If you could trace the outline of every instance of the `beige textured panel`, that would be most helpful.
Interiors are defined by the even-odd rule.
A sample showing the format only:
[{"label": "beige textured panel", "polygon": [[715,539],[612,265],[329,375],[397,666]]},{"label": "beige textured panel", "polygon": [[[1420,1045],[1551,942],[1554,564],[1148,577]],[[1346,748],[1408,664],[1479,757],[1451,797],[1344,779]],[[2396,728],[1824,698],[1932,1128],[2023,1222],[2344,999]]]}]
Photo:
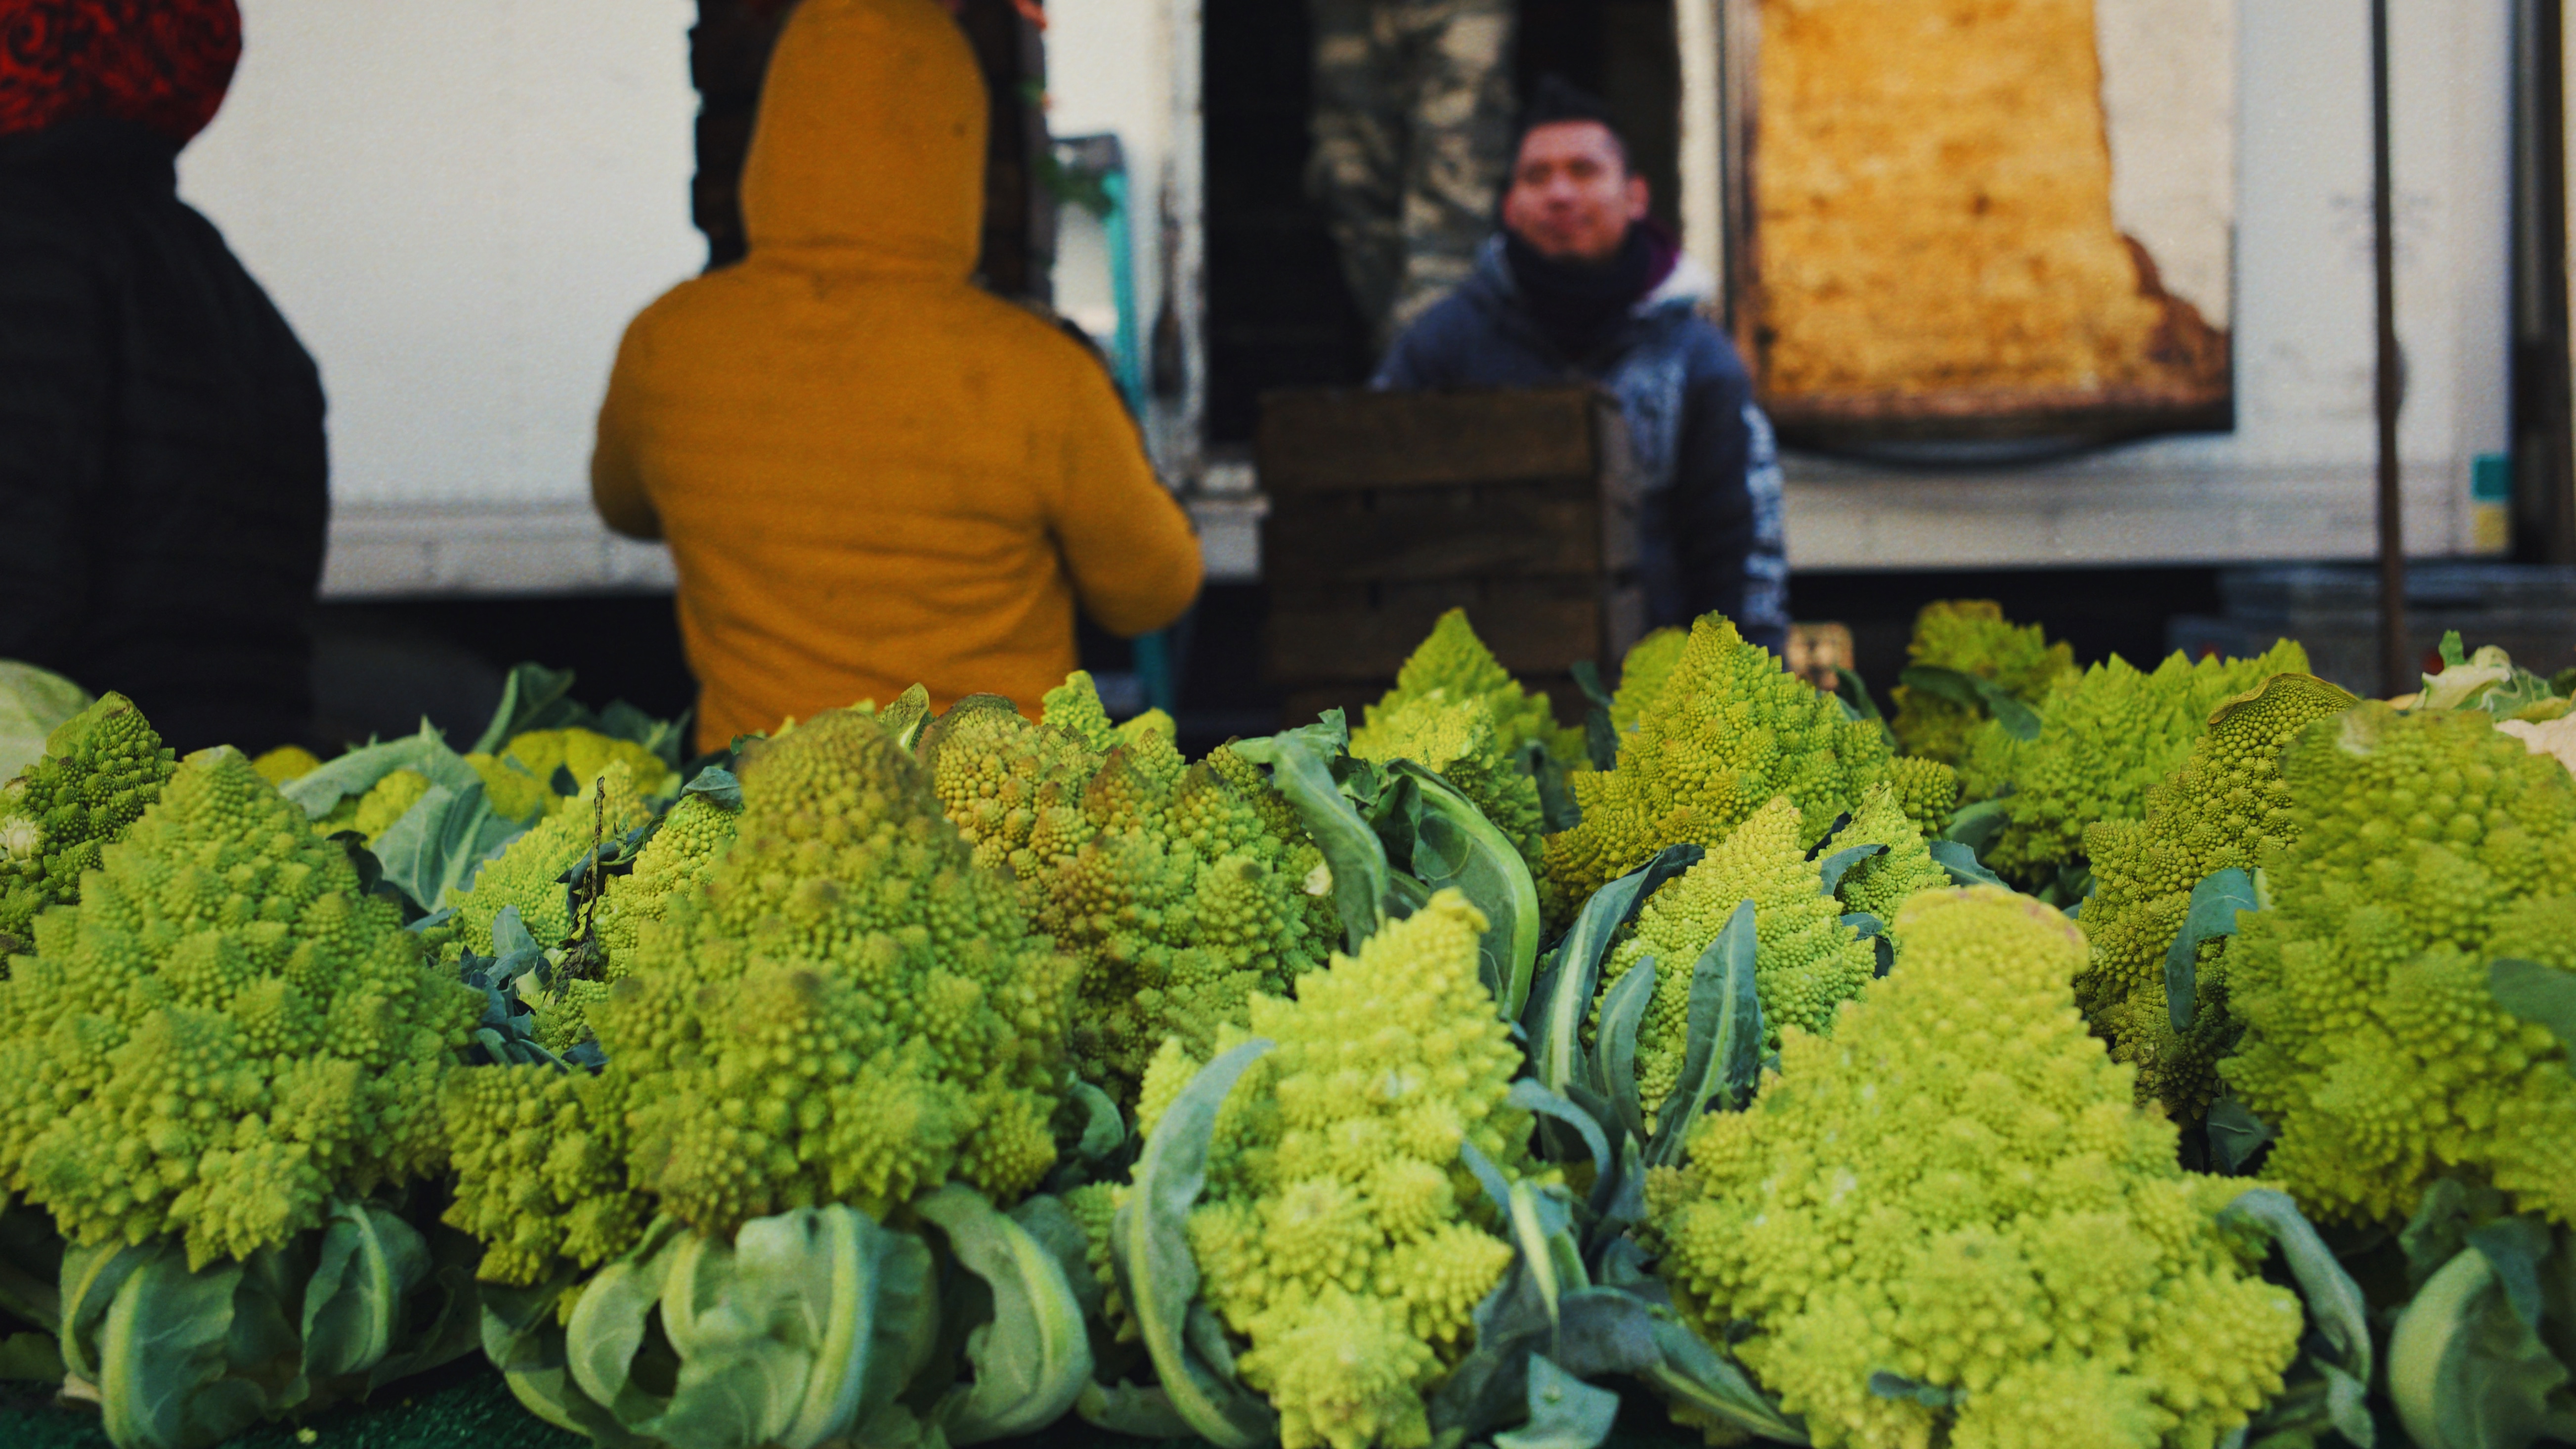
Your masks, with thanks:
[{"label": "beige textured panel", "polygon": [[2098,394],[2149,402],[2224,393],[2225,347],[2191,307],[2163,296],[2115,224],[2093,0],[1766,0],[1761,9],[1758,121],[1754,150],[1757,348],[1767,396],[1838,401],[1882,414],[1903,413],[1907,395],[1947,393],[1941,415],[2013,411],[2018,397],[2061,408]]}]

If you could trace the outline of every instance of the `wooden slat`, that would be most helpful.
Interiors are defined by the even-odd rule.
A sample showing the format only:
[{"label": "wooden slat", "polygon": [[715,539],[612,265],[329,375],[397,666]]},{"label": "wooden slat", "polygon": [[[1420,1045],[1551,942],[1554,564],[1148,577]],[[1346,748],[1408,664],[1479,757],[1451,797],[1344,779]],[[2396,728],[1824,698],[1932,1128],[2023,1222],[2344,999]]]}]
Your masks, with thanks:
[{"label": "wooden slat", "polygon": [[[1406,657],[1426,637],[1447,605],[1434,599],[1410,599],[1373,608],[1362,599],[1335,607],[1300,608],[1275,601],[1265,632],[1270,681],[1281,686],[1319,685],[1338,681],[1392,679]],[[1603,601],[1597,597],[1505,596],[1485,600],[1470,609],[1471,623],[1504,667],[1516,673],[1561,673],[1578,661],[1598,660],[1603,648]]]},{"label": "wooden slat", "polygon": [[1441,501],[1455,506],[1383,509],[1336,505],[1349,498],[1354,505],[1367,495],[1290,495],[1295,501],[1276,502],[1262,529],[1265,571],[1272,580],[1291,584],[1596,574],[1601,570],[1602,534],[1599,500],[1589,496],[1564,497],[1546,489],[1474,489],[1475,495],[1448,500],[1433,492],[1396,495],[1410,501]]},{"label": "wooden slat", "polygon": [[1594,388],[1566,388],[1397,393],[1338,390],[1286,390],[1264,395],[1257,439],[1258,470],[1263,488],[1276,496],[1300,491],[1414,487],[1596,476],[1600,471]]}]

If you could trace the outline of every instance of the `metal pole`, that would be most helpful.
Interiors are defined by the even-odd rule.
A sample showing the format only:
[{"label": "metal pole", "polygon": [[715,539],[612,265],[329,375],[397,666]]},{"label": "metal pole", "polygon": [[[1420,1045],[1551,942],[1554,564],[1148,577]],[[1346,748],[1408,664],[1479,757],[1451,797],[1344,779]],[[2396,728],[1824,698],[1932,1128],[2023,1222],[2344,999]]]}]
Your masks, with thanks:
[{"label": "metal pole", "polygon": [[2372,0],[2373,231],[2376,308],[2377,529],[2379,560],[2382,694],[2389,697],[2414,692],[2421,670],[2409,653],[2405,601],[2405,567],[2397,424],[2404,386],[2395,325],[2388,0]]}]

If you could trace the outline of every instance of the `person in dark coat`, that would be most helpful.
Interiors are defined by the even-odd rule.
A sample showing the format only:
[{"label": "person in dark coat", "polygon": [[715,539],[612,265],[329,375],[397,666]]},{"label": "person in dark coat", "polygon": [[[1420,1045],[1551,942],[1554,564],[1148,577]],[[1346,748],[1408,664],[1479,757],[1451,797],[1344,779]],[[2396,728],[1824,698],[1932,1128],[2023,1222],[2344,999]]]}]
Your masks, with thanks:
[{"label": "person in dark coat", "polygon": [[311,718],[311,613],[321,568],[328,503],[322,392],[315,363],[213,226],[175,194],[175,156],[212,119],[232,76],[242,37],[235,0],[0,0],[0,653],[132,698],[174,749],[230,743],[252,752],[304,738]]},{"label": "person in dark coat", "polygon": [[1745,637],[1785,656],[1788,625],[1781,478],[1771,426],[1754,401],[1746,368],[1727,334],[1700,313],[1715,283],[1648,214],[1647,181],[1629,169],[1626,149],[1601,102],[1550,77],[1528,108],[1503,209],[1504,230],[1485,244],[1472,277],[1422,316],[1395,341],[1372,382],[1380,389],[1540,386],[1592,380],[1617,395],[1647,490],[1640,520],[1640,561],[1650,627],[1683,625],[1712,610],[1732,618]]}]

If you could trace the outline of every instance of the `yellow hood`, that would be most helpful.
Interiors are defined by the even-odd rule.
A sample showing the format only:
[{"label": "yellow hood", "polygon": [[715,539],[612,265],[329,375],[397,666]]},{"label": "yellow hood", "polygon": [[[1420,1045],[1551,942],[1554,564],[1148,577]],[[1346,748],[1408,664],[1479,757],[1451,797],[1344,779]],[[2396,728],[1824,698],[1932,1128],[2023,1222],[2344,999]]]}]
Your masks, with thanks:
[{"label": "yellow hood", "polygon": [[783,32],[772,57],[741,186],[742,209],[751,252],[782,258],[809,253],[817,264],[873,271],[915,272],[964,279],[979,251],[988,96],[966,39],[936,0],[804,0]]}]

